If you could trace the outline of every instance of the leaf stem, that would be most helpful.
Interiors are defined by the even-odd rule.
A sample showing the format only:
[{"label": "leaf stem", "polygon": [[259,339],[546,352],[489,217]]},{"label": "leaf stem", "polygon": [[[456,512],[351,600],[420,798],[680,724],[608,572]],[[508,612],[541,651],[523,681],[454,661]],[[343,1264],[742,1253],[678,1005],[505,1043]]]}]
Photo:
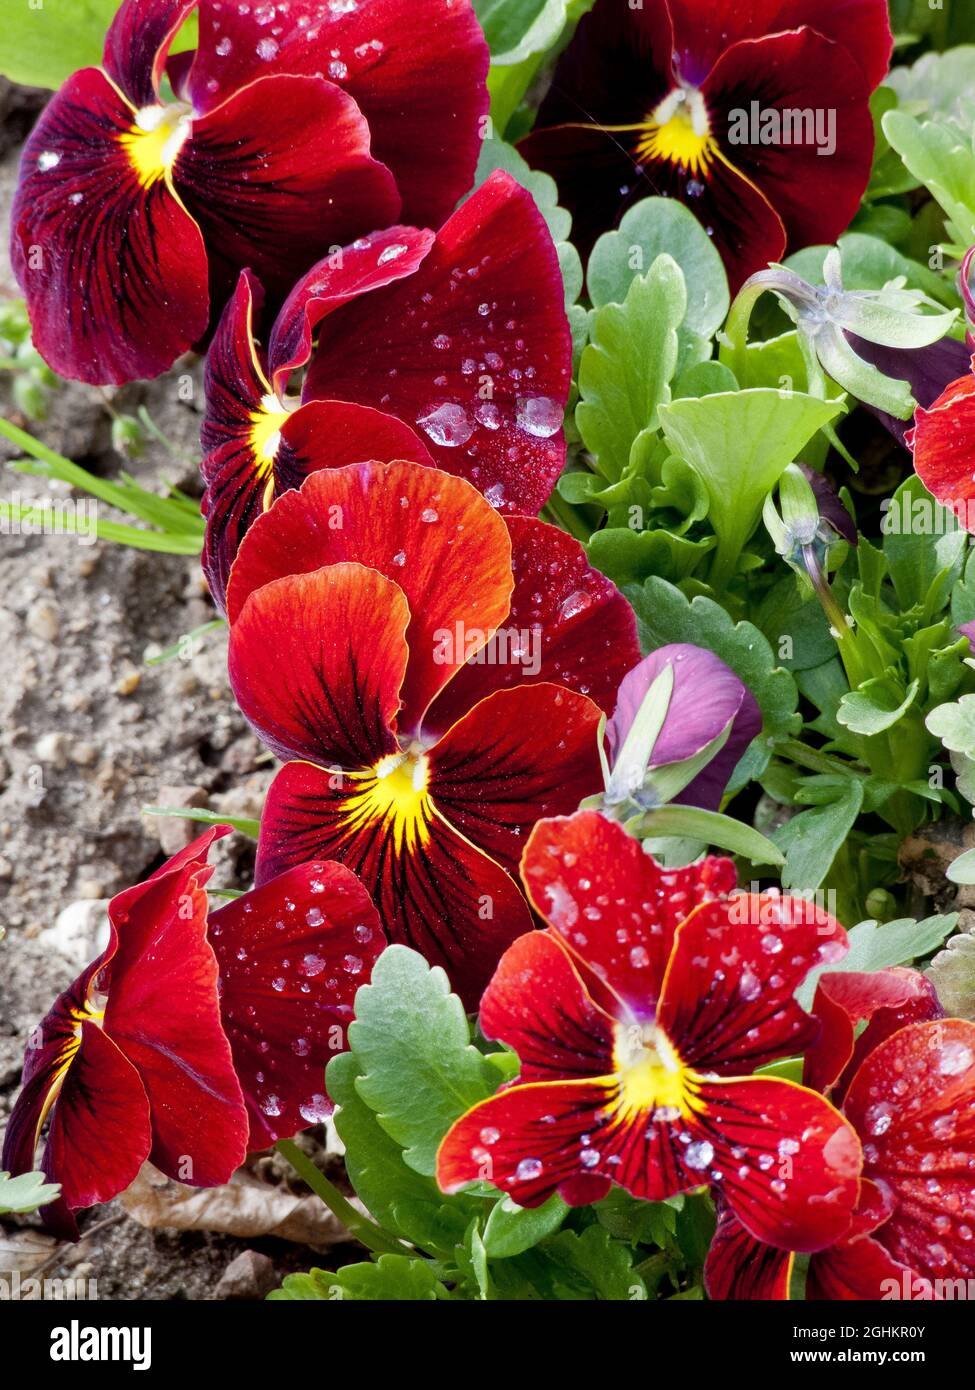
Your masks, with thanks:
[{"label": "leaf stem", "polygon": [[279,1140],[275,1148],[287,1159],[298,1174],[353,1236],[369,1249],[378,1253],[399,1254],[409,1254],[409,1249],[354,1207],[310,1160],[292,1140]]}]

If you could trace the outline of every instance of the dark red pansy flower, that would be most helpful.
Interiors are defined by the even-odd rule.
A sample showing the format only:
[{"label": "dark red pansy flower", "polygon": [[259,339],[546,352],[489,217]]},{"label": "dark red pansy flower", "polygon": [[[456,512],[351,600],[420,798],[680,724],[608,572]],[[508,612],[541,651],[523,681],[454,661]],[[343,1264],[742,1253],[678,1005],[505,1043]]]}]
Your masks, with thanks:
[{"label": "dark red pansy flower", "polygon": [[615,1182],[639,1198],[657,1200],[708,1184],[752,1235],[777,1246],[813,1250],[833,1242],[850,1227],[862,1157],[854,1129],[821,1095],[781,1079],[750,1076],[755,1068],[803,1047],[816,1032],[816,1023],[797,1006],[792,995],[811,967],[844,953],[847,937],[838,923],[804,900],[736,894],[732,862],[712,857],[683,869],[664,870],[618,825],[591,811],[537,824],[526,848],[521,870],[529,898],[550,929],[523,936],[507,950],[481,1001],[480,1029],[516,1050],[522,1066],[516,1082],[461,1116],[444,1139],[438,1155],[437,1181],[449,1193],[477,1180],[491,1182],[523,1206],[536,1206],[557,1190],[573,1205],[599,1200]]},{"label": "dark red pansy flower", "polygon": [[528,162],[557,178],[561,201],[573,214],[574,237],[584,251],[636,201],[652,195],[677,196],[695,212],[721,251],[734,292],[749,275],[803,245],[833,242],[853,218],[870,176],[874,139],[868,97],[886,74],[892,45],[886,0],[652,0],[636,6],[628,0],[597,0],[559,61],[533,131],[519,145]]},{"label": "dark red pansy flower", "polygon": [[[231,564],[249,524],[283,492],[300,484],[311,471],[362,461],[408,459],[466,477],[500,510],[536,514],[548,498],[565,462],[563,416],[570,383],[571,345],[556,249],[531,196],[506,173],[492,175],[436,234],[401,225],[366,237],[327,256],[295,287],[269,333],[266,354],[254,342],[261,288],[244,273],[217,331],[207,363],[207,412],[202,434],[208,522],[204,562],[214,596],[222,605]],[[315,330],[320,341],[299,402],[286,399],[290,375],[310,361]]]},{"label": "dark red pansy flower", "polygon": [[611,705],[619,679],[639,657],[632,611],[612,584],[589,567],[581,547],[561,531],[533,519],[501,517],[467,481],[409,461],[320,470],[256,520],[241,546],[228,589],[231,680],[239,706],[268,746],[287,763],[271,786],[262,820],[257,867],[258,883],[310,858],[338,859],[356,872],[373,895],[388,935],[446,966],[454,987],[473,1006],[505,946],[532,926],[530,911],[514,878],[527,833],[541,816],[574,808],[602,785],[596,737],[601,711]]},{"label": "dark red pansy flower", "polygon": [[955,513],[962,525],[975,532],[975,357],[970,373],[950,383],[929,408],[916,410],[914,430],[907,435],[907,445],[913,450],[915,470],[924,485],[936,499]]},{"label": "dark red pansy flower", "polygon": [[[157,375],[206,334],[213,308],[223,305],[241,268],[250,267],[278,299],[327,250],[397,218],[404,203],[431,220],[443,215],[470,184],[476,159],[488,51],[467,0],[445,10],[434,0],[420,0],[420,11],[437,12],[440,27],[425,29],[415,1],[391,0],[354,6],[302,3],[236,5],[194,0],[124,0],[105,41],[103,67],[80,70],[55,94],[26,145],[12,217],[12,260],[30,311],[35,345],[60,374],[101,385]],[[166,67],[170,43],[188,13],[199,7],[202,39],[195,55],[179,54]],[[413,69],[416,100],[400,111],[404,73]],[[453,153],[443,166],[435,163],[445,142]],[[445,24],[454,46],[443,48]],[[173,96],[162,86],[167,70]]]},{"label": "dark red pansy flower", "polygon": [[327,1113],[323,1069],[333,1052],[343,1049],[353,998],[384,943],[375,909],[354,875],[338,864],[309,863],[222,908],[207,919],[207,852],[224,827],[210,830],[146,881],[117,895],[109,905],[110,939],[106,949],[57,1000],[27,1044],[22,1090],[8,1122],[0,1167],[15,1174],[30,1170],[45,1121],[49,1129],[41,1166],[50,1180],[61,1184],[61,1198],[45,1212],[51,1225],[71,1238],[77,1234],[73,1211],[110,1199],[130,1184],[147,1158],[174,1180],[199,1187],[226,1182],[249,1148],[262,1148],[315,1122]]},{"label": "dark red pansy flower", "polygon": [[[823,1031],[806,1058],[806,1079],[829,1095],[858,1130],[864,1154],[863,1180],[853,1227],[837,1242],[813,1255],[807,1277],[806,1298],[834,1300],[918,1299],[965,1297],[975,1274],[975,1024],[944,1017],[930,981],[912,969],[891,969],[871,974],[825,974],[813,1003]],[[787,1298],[792,1259],[789,1252],[758,1246],[728,1211],[723,1212],[705,1273],[712,1298]]]}]

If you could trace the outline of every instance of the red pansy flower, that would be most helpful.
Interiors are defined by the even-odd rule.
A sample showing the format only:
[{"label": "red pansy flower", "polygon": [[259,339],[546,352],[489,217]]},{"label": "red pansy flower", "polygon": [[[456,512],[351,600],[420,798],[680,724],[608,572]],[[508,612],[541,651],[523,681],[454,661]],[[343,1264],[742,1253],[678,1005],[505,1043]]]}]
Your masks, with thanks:
[{"label": "red pansy flower", "polygon": [[942,504],[954,511],[962,525],[975,533],[975,357],[971,372],[948,385],[928,409],[918,409],[915,414],[915,427],[907,437],[907,445],[913,449],[915,470],[928,491]]},{"label": "red pansy flower", "polygon": [[[471,184],[485,102],[486,45],[467,0],[445,9],[437,0],[377,0],[368,5],[339,6],[302,0],[241,6],[208,0],[124,0],[107,36],[102,67],[76,72],[52,99],[26,145],[12,219],[12,260],[31,313],[35,345],[60,374],[99,384],[157,375],[206,334],[212,305],[223,304],[240,269],[248,265],[277,297],[331,247],[396,219],[405,205],[410,216],[437,223]],[[193,8],[200,9],[200,48],[166,61],[176,31]],[[162,90],[164,73],[176,97]]]},{"label": "red pansy flower", "polygon": [[42,1126],[50,1122],[41,1167],[50,1180],[61,1183],[61,1198],[46,1212],[51,1224],[70,1237],[77,1234],[73,1211],[111,1198],[130,1184],[146,1158],[175,1180],[200,1187],[226,1182],[249,1149],[262,1148],[323,1118],[329,1107],[324,1092],[324,1066],[334,1052],[343,1049],[355,991],[368,975],[384,943],[378,918],[365,890],[350,872],[338,864],[309,863],[216,911],[207,921],[207,854],[214,839],[230,831],[224,827],[210,830],[146,881],[117,895],[109,905],[110,939],[105,950],[56,1001],[27,1046],[22,1090],[7,1125],[1,1167],[16,1174],[32,1170]]},{"label": "red pansy flower", "polygon": [[521,870],[531,902],[551,927],[520,938],[505,954],[481,1001],[480,1029],[516,1050],[522,1066],[516,1082],[460,1117],[442,1142],[437,1167],[439,1185],[450,1193],[475,1180],[488,1180],[523,1206],[536,1206],[557,1190],[572,1205],[599,1200],[614,1182],[640,1198],[658,1200],[708,1183],[755,1237],[788,1248],[820,1249],[847,1230],[857,1195],[861,1150],[852,1126],[820,1095],[784,1080],[750,1076],[754,1069],[805,1045],[817,1028],[791,997],[810,967],[843,954],[847,940],[841,925],[802,900],[730,893],[736,881],[732,862],[715,857],[676,871],[663,869],[617,824],[591,811],[537,825],[526,848]]},{"label": "red pansy flower", "polygon": [[[874,142],[868,97],[886,74],[892,43],[886,0],[650,0],[636,7],[625,0],[597,0],[559,61],[533,131],[519,145],[527,161],[557,178],[561,202],[572,212],[575,237],[585,251],[632,203],[651,195],[677,196],[695,212],[721,251],[734,292],[752,272],[782,258],[786,249],[834,241],[853,218],[869,178]],[[818,115],[835,121],[834,129],[809,127]]]},{"label": "red pansy flower", "polygon": [[[466,477],[500,509],[536,514],[547,499],[566,461],[562,421],[570,383],[571,346],[556,248],[531,195],[505,173],[495,173],[436,234],[401,225],[363,238],[325,258],[294,288],[270,332],[265,354],[255,343],[254,326],[260,306],[260,286],[245,272],[217,330],[207,363],[207,413],[202,433],[208,521],[204,563],[214,596],[222,605],[231,564],[246,528],[274,499],[316,469],[372,460],[410,459]],[[320,339],[299,406],[285,398],[291,374],[309,362],[316,328]]]},{"label": "red pansy flower", "polygon": [[[963,1281],[966,1291],[975,1275],[975,1024],[944,1017],[930,981],[912,969],[891,969],[872,974],[827,974],[821,979],[813,1009],[823,1024],[821,1036],[807,1054],[805,1079],[828,1094],[855,1126],[863,1144],[864,1167],[859,1204],[849,1233],[811,1258],[805,1297],[825,1300],[926,1299],[942,1296],[936,1281]],[[724,1211],[706,1265],[709,1295],[718,1298],[787,1298],[792,1266],[790,1252],[758,1246],[729,1212]]]},{"label": "red pansy flower", "polygon": [[601,785],[596,737],[601,711],[612,703],[618,681],[638,656],[632,611],[611,583],[588,566],[580,545],[557,529],[530,518],[502,518],[467,481],[408,461],[317,471],[256,520],[241,546],[228,589],[231,680],[239,706],[269,747],[287,763],[271,786],[262,821],[257,864],[258,883],[310,858],[335,858],[355,870],[373,895],[388,935],[446,966],[454,987],[473,1005],[505,946],[533,924],[514,878],[524,841],[539,816],[572,809]]}]

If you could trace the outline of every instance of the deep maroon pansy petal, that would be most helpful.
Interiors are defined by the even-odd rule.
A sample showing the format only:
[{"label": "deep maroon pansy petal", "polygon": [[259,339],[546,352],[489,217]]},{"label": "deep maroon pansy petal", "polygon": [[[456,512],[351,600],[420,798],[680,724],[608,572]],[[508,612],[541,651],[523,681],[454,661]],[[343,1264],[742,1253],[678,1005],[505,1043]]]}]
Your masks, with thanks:
[{"label": "deep maroon pansy petal", "polygon": [[434,233],[405,226],[396,226],[360,238],[350,246],[341,247],[312,268],[292,289],[272,328],[268,351],[271,378],[276,394],[283,396],[290,371],[309,362],[313,329],[330,313],[362,295],[412,275],[425,258],[434,242]]},{"label": "deep maroon pansy petal", "polygon": [[207,256],[200,230],[172,189],[154,133],[137,127],[135,111],[99,69],[86,69],[71,77],[49,103],[25,147],[12,213],[11,257],[17,278],[28,302],[35,346],[52,368],[61,375],[95,384],[117,384],[139,377],[158,377],[203,334],[208,320]]},{"label": "deep maroon pansy petal", "polygon": [[147,107],[157,101],[160,80],[167,61],[169,46],[184,20],[196,6],[196,0],[123,0],[107,33],[102,64],[106,72],[136,107]]},{"label": "deep maroon pansy petal", "polygon": [[[750,0],[747,6],[732,0],[665,0],[673,20],[676,56],[682,73],[691,83],[702,79],[720,55],[731,43],[809,26],[848,51],[858,63],[871,87],[878,85],[887,72],[893,43],[886,0],[830,0],[826,3],[812,3],[808,0]],[[605,0],[611,4],[622,0]]]},{"label": "deep maroon pansy petal", "polygon": [[613,584],[590,565],[581,544],[557,528],[532,518],[508,517],[515,585],[507,618],[485,649],[456,674],[433,704],[423,725],[428,733],[441,732],[476,703],[494,691],[540,681],[553,682],[587,696],[608,713],[612,706],[620,680],[640,656],[633,610]]},{"label": "deep maroon pansy petal", "polygon": [[[844,50],[806,27],[796,32],[736,43],[724,51],[702,88],[716,135],[727,159],[769,199],[784,224],[791,247],[833,243],[849,225],[857,211],[871,171],[875,134],[867,99],[869,90],[862,70]],[[782,119],[784,111],[810,113],[797,138],[792,132],[789,143],[729,143],[729,132],[734,129],[736,112],[750,112],[755,100],[764,120]],[[816,113],[829,112],[830,128],[816,127]],[[816,188],[827,181],[830,197],[817,196]]]},{"label": "deep maroon pansy petal", "polygon": [[600,710],[590,699],[556,685],[544,683],[496,692],[479,703],[446,732],[430,753],[430,794],[447,819],[461,833],[515,874],[529,834],[539,818],[570,813],[584,798],[600,790],[601,779],[597,740]]},{"label": "deep maroon pansy petal", "polygon": [[298,276],[327,252],[376,227],[395,222],[401,208],[391,172],[371,156],[369,128],[354,102],[332,83],[317,78],[281,75],[255,80],[206,115],[193,120],[191,137],[183,144],[173,167],[173,183],[206,236],[215,286],[230,294],[240,268],[250,267],[270,294],[285,295]]},{"label": "deep maroon pansy petal", "polygon": [[249,1150],[263,1149],[325,1118],[331,1109],[324,1087],[324,1070],[331,1057],[347,1047],[346,1033],[357,988],[368,981],[373,964],[385,945],[379,918],[362,884],[347,868],[336,863],[311,862],[295,868],[210,914],[209,935],[220,969],[222,1019],[246,1101],[250,1123]]},{"label": "deep maroon pansy petal", "polygon": [[207,897],[203,887],[210,870],[191,863],[154,877],[116,897],[109,908],[116,949],[111,961],[104,1029],[135,1069],[149,1099],[152,1127],[151,1161],[171,1178],[192,1186],[212,1186],[227,1181],[246,1153],[247,1113],[220,1017],[217,962],[207,938]]},{"label": "deep maroon pansy petal", "polygon": [[468,479],[500,510],[534,513],[545,503],[564,464],[563,414],[569,387],[571,350],[562,279],[552,238],[531,195],[508,175],[497,171],[449,218],[415,275],[345,306],[325,318],[305,384],[304,399],[342,399],[366,404],[395,415],[421,432],[439,468]]},{"label": "deep maroon pansy petal", "polygon": [[487,44],[468,0],[371,0],[367,3],[339,4],[325,0],[291,0],[287,9],[257,0],[252,5],[220,4],[215,0],[202,0],[200,7],[200,45],[190,82],[196,109],[208,111],[217,100],[269,71],[321,76],[345,89],[358,105],[372,130],[373,154],[391,168],[403,197],[405,217],[419,225],[438,227],[472,183],[488,101],[485,83],[489,58]]},{"label": "deep maroon pansy petal", "polygon": [[262,820],[256,869],[258,884],[308,859],[337,859],[359,876],[376,905],[388,938],[416,949],[432,964],[441,964],[468,1011],[474,1010],[499,957],[511,942],[532,928],[530,910],[510,876],[493,860],[455,830],[433,805],[423,780],[422,765],[408,759],[387,759],[375,767],[343,776],[308,763],[288,763],[271,784]]}]

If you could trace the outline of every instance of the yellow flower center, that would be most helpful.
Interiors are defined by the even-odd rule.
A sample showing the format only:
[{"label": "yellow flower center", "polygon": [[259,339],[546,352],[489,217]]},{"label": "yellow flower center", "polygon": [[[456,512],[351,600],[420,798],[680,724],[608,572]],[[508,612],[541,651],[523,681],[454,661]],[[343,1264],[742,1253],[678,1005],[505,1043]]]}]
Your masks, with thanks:
[{"label": "yellow flower center", "polygon": [[379,822],[391,837],[396,854],[411,853],[430,842],[429,824],[433,813],[431,800],[428,793],[429,769],[428,760],[423,754],[404,752],[384,756],[369,772],[350,774],[361,788],[345,804],[345,824],[348,830],[356,831]]},{"label": "yellow flower center", "polygon": [[710,131],[710,122],[703,97],[696,90],[680,88],[673,91],[657,106],[644,125],[639,127],[635,154],[642,163],[662,160],[679,166],[694,178],[704,174],[717,151],[717,144]]},{"label": "yellow flower center", "polygon": [[672,1109],[682,1115],[690,1113],[687,1090],[688,1072],[664,1033],[654,1025],[618,1024],[614,1043],[614,1071],[619,1079],[621,1108],[626,1112]]},{"label": "yellow flower center", "polygon": [[169,107],[158,105],[150,106],[137,111],[132,129],[119,137],[126,150],[143,187],[150,188],[170,172],[190,131],[190,121],[187,108],[181,102]]},{"label": "yellow flower center", "polygon": [[281,431],[289,416],[289,411],[283,408],[275,395],[269,394],[263,397],[260,408],[251,412],[251,426],[249,436],[249,444],[254,456],[258,476],[268,480],[263,499],[263,506],[266,511],[273,500],[274,488],[273,468],[281,440]]}]

